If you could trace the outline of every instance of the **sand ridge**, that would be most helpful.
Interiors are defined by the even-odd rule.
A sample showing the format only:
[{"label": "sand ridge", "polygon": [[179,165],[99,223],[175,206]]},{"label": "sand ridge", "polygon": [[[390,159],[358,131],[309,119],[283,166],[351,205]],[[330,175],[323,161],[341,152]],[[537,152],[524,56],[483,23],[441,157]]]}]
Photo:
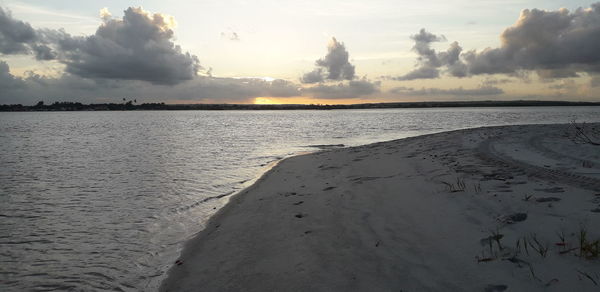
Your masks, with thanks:
[{"label": "sand ridge", "polygon": [[600,239],[600,151],[592,146],[573,144],[564,134],[569,125],[529,125],[468,129],[302,155],[283,160],[248,189],[237,195],[211,219],[206,229],[188,243],[161,286],[160,291],[517,291],[527,290],[562,291],[568,290],[598,291],[600,282],[600,261],[594,253],[593,243]]}]

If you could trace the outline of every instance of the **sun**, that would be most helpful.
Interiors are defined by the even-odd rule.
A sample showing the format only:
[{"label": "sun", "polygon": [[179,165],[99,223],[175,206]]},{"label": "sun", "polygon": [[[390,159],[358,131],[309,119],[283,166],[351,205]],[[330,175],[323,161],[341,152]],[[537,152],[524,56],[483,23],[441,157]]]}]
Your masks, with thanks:
[{"label": "sun", "polygon": [[258,97],[254,99],[254,104],[280,104],[282,103],[274,99],[265,97]]}]

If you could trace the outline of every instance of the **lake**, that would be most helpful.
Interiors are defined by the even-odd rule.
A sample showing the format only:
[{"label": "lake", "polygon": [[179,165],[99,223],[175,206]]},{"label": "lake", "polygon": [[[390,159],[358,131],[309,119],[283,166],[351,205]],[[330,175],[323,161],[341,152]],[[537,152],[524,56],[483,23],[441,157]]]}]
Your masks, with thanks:
[{"label": "lake", "polygon": [[203,228],[207,219],[226,203],[231,195],[248,186],[278,160],[298,153],[320,150],[319,145],[342,144],[352,146],[450,130],[483,126],[542,123],[566,123],[573,121],[600,122],[600,107],[525,107],[521,108],[464,108],[297,111],[154,111],[100,112],[32,112],[0,113],[0,291],[71,289],[76,290],[105,290],[126,291],[155,290],[180,252],[184,242]]}]

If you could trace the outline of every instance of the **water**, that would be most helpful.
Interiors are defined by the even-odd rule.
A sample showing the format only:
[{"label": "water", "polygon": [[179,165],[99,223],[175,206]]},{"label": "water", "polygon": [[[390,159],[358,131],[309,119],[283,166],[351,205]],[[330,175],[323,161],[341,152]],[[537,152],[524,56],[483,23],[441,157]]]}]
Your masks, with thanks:
[{"label": "water", "polygon": [[0,290],[7,291],[68,289],[75,290],[107,290],[124,291],[155,290],[178,255],[184,242],[202,229],[207,218],[227,202],[229,195],[247,186],[269,167],[269,163],[296,153],[316,150],[309,145],[335,144],[356,145],[448,130],[489,125],[536,123],[568,123],[575,117],[580,121],[600,121],[600,107],[540,107],[532,108],[391,109],[379,110],[295,111],[57,112],[17,113],[0,113]]}]

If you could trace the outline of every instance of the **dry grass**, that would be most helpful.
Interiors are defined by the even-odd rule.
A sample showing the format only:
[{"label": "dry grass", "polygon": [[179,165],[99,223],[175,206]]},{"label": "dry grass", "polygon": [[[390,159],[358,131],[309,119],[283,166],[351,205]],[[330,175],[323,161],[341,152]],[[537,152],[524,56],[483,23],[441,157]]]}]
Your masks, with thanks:
[{"label": "dry grass", "polygon": [[588,259],[596,259],[600,257],[600,240],[589,240],[587,231],[585,227],[581,227],[579,233],[579,256]]},{"label": "dry grass", "polygon": [[464,192],[466,188],[466,185],[463,179],[457,177],[456,181],[455,183],[451,183],[443,181],[441,182],[444,184],[445,184],[449,192]]}]

